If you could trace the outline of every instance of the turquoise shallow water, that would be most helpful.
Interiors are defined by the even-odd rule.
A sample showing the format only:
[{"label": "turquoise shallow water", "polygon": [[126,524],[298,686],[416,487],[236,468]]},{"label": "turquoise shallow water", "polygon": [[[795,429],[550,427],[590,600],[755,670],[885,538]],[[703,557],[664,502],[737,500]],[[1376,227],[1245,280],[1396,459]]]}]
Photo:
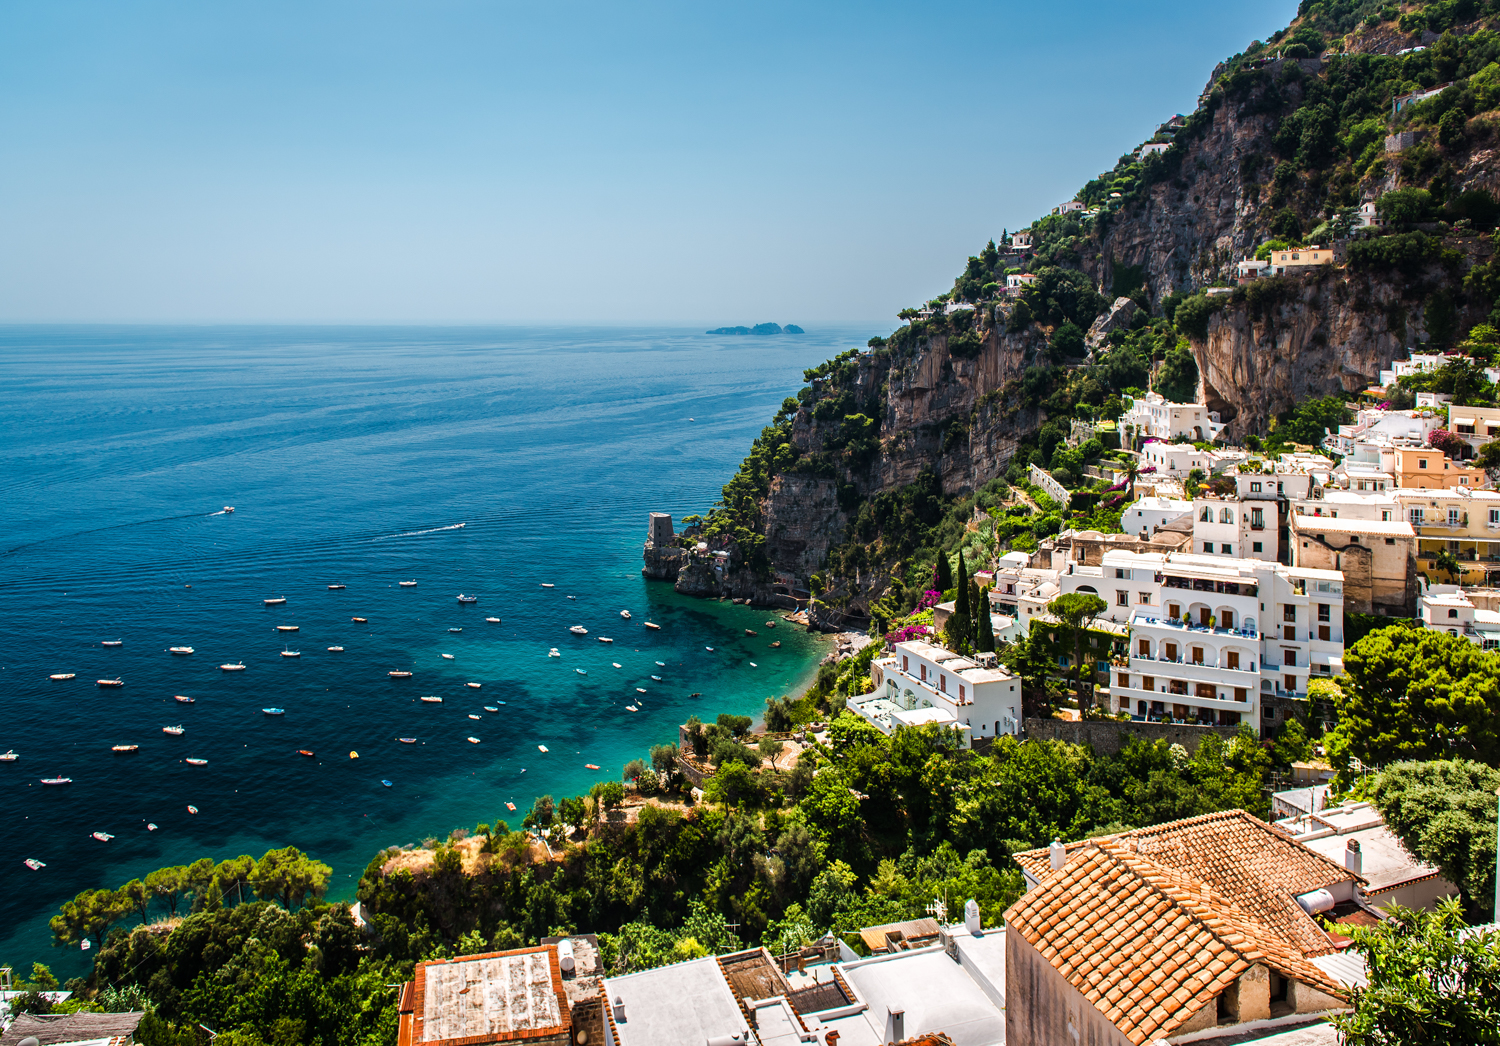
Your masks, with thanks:
[{"label": "turquoise shallow water", "polygon": [[[0,574],[7,612],[0,620],[0,746],[21,756],[0,766],[0,962],[48,961],[76,973],[87,957],[50,950],[46,919],[82,887],[113,886],[161,865],[296,845],[334,866],[333,897],[346,896],[376,849],[503,817],[507,799],[523,814],[537,794],[572,795],[674,733],[687,714],[748,713],[805,682],[825,644],[786,623],[767,631],[768,611],[688,599],[638,573],[648,511],[702,512],[803,369],[865,340],[853,329],[781,338],[716,338],[672,329],[0,328]],[[53,774],[74,778],[66,788],[39,785]],[[244,662],[244,673],[221,673],[220,662]]]}]

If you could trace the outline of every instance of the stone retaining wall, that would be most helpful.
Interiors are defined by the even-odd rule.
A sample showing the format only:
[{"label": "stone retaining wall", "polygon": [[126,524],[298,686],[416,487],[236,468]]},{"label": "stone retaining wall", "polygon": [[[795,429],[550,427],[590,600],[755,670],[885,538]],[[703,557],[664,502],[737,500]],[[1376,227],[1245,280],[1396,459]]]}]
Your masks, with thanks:
[{"label": "stone retaining wall", "polygon": [[1169,743],[1181,744],[1190,753],[1194,752],[1205,736],[1214,732],[1226,739],[1233,737],[1237,728],[1229,727],[1100,720],[1073,721],[1029,718],[1024,720],[1024,737],[1035,740],[1052,739],[1091,746],[1098,754],[1113,754],[1121,751],[1126,737],[1140,737],[1148,741],[1165,740]]}]

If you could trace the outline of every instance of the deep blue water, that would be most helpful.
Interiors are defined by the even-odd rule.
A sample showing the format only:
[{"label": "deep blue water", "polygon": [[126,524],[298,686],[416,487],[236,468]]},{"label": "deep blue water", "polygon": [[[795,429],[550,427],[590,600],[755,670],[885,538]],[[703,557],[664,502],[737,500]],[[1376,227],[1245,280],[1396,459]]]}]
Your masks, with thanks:
[{"label": "deep blue water", "polygon": [[[688,599],[638,573],[648,511],[703,512],[803,369],[864,340],[854,329],[780,338],[717,338],[679,330],[300,328],[28,328],[0,328],[0,695],[0,746],[21,756],[0,766],[0,962],[51,961],[64,975],[82,970],[87,956],[50,950],[47,919],[80,888],[118,885],[159,866],[296,845],[334,867],[332,897],[346,896],[377,849],[508,816],[516,825],[537,794],[574,795],[663,740],[687,714],[750,713],[804,681],[824,646],[785,622],[767,632],[768,611]],[[39,785],[54,774],[73,778],[69,787]],[[244,662],[244,673],[221,673],[221,662]]]}]

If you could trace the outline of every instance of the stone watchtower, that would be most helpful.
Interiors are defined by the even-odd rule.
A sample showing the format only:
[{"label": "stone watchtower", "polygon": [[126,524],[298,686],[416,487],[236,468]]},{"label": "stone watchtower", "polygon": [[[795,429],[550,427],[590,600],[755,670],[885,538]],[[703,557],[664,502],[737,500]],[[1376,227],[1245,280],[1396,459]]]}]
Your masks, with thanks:
[{"label": "stone watchtower", "polygon": [[672,545],[674,534],[672,517],[669,513],[651,512],[649,518],[648,541],[658,548],[666,548]]}]

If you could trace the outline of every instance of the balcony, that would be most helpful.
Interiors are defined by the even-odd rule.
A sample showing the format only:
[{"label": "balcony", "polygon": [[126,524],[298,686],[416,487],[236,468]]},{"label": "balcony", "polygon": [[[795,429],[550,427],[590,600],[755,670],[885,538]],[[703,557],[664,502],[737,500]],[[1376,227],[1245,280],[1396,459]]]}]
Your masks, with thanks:
[{"label": "balcony", "polygon": [[1211,627],[1199,624],[1188,624],[1179,619],[1140,614],[1135,614],[1131,620],[1130,625],[1149,625],[1169,628],[1189,633],[1241,638],[1249,640],[1257,640],[1261,637],[1257,631],[1248,629]]}]

